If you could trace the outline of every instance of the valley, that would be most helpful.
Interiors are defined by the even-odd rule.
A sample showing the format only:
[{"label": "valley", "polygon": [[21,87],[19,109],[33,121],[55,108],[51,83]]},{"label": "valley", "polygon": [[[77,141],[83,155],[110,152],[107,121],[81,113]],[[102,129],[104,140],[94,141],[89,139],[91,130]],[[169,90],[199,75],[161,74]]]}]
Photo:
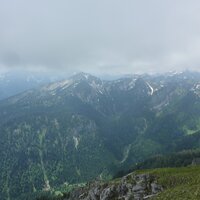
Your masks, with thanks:
[{"label": "valley", "polygon": [[14,200],[23,199],[23,195],[31,195],[63,186],[84,183],[97,179],[103,181],[112,179],[117,172],[134,168],[136,164],[141,163],[154,156],[161,155],[168,155],[184,151],[199,149],[200,139],[199,125],[200,115],[200,73],[186,71],[181,73],[169,73],[153,75],[144,74],[140,75],[132,75],[115,80],[104,80],[86,73],[79,73],[69,78],[40,86],[7,98],[0,101],[0,156],[2,161],[0,165],[0,195],[3,200]]}]

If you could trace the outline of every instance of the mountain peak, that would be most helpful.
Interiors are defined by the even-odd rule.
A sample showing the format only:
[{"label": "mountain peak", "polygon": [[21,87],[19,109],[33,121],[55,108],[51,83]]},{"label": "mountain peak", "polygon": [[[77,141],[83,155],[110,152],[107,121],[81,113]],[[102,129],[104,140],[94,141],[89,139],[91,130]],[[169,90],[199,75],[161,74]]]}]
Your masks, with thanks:
[{"label": "mountain peak", "polygon": [[76,80],[85,80],[98,79],[98,78],[90,74],[83,72],[79,72],[81,73],[77,73],[71,77],[71,79]]}]

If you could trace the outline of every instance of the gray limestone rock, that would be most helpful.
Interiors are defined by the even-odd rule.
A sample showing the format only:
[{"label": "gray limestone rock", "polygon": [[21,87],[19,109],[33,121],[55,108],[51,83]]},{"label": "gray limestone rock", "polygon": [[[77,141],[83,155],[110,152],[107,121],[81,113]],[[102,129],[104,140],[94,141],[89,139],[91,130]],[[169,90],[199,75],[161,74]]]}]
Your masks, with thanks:
[{"label": "gray limestone rock", "polygon": [[67,200],[143,200],[150,199],[154,196],[156,195],[163,190],[162,186],[160,186],[157,182],[156,177],[153,176],[148,174],[142,174],[136,175],[133,173],[123,177],[122,179],[118,181],[114,181],[108,184],[109,183],[104,183],[100,181],[99,182],[97,181],[88,185],[84,188],[84,187],[77,189],[71,192],[68,198],[64,199]]}]

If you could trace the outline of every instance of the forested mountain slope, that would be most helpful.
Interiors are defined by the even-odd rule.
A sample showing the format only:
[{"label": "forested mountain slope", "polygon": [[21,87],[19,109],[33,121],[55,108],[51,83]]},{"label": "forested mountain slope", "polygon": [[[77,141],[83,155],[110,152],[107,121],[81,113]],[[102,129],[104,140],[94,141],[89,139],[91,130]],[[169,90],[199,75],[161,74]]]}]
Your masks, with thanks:
[{"label": "forested mountain slope", "polygon": [[184,72],[179,74],[147,75],[135,75],[112,81],[105,81],[88,74],[80,73],[68,79],[43,86],[39,88],[30,90],[0,102],[0,155],[1,159],[0,166],[0,190],[2,199],[15,199],[25,193],[30,193],[43,189],[47,190],[63,184],[83,182],[99,177],[99,179],[108,178],[122,168],[127,169],[132,165],[154,155],[180,151],[186,149],[191,149],[199,147],[200,141],[200,73]]}]

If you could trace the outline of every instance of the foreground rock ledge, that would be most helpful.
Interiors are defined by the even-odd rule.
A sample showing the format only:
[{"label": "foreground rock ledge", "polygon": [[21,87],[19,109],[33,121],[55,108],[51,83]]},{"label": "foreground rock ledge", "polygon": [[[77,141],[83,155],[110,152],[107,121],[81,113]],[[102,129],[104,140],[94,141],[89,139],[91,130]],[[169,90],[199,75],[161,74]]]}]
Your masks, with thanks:
[{"label": "foreground rock ledge", "polygon": [[126,176],[120,179],[116,179],[108,183],[97,182],[91,183],[84,187],[76,189],[69,193],[65,200],[137,200],[150,199],[156,195],[163,190],[162,186],[160,186],[157,182],[156,178],[154,176],[147,174],[136,174],[132,173],[134,174],[129,174]]}]

